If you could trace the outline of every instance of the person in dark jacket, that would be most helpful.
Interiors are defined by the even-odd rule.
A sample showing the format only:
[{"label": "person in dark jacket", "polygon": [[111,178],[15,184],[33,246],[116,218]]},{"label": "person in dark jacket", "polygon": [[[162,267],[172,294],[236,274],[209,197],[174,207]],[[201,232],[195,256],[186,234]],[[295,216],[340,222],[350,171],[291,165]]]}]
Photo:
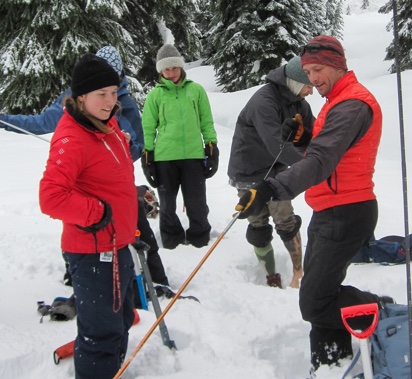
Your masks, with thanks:
[{"label": "person in dark jacket", "polygon": [[[394,300],[390,297],[373,294],[342,283],[352,259],[364,243],[370,239],[377,223],[378,209],[373,180],[374,167],[382,130],[382,113],[377,100],[357,79],[353,71],[348,71],[344,49],[336,38],[328,36],[319,36],[310,40],[301,53],[301,63],[310,80],[326,101],[315,122],[311,139],[307,144],[304,158],[276,176],[260,182],[240,199],[235,209],[240,210],[239,219],[258,213],[269,200],[288,200],[305,191],[306,202],[314,210],[308,229],[308,238],[304,261],[304,275],[301,283],[299,302],[303,319],[311,323],[310,340],[312,371],[316,371],[321,364],[333,365],[352,355],[351,334],[346,330],[341,317],[341,308],[368,303],[377,303],[380,309]],[[353,318],[350,327],[355,330],[365,330],[371,323],[370,316]],[[285,135],[295,134],[300,125],[291,118],[285,124]]]},{"label": "person in dark jacket", "polygon": [[[267,83],[253,95],[239,115],[233,137],[228,168],[229,183],[237,189],[239,197],[267,176],[272,177],[281,172],[294,163],[302,159],[302,152],[290,143],[282,143],[282,124],[288,118],[293,117],[297,114],[301,114],[306,136],[301,139],[310,138],[314,118],[310,106],[304,98],[313,93],[313,87],[300,64],[300,57],[294,57],[285,65],[271,71],[267,76]],[[299,281],[303,274],[302,263],[302,252],[300,231],[301,221],[299,216],[295,214],[290,200],[283,201],[270,201],[258,215],[248,217],[249,223],[246,234],[246,239],[253,247],[258,260],[263,263],[267,272],[267,285],[282,288],[281,275],[276,272],[274,251],[271,243],[273,228],[269,221],[269,217],[273,218],[276,230],[283,242],[291,257],[293,268],[293,274],[290,286],[294,288],[299,288]]]},{"label": "person in dark jacket", "polygon": [[[205,246],[209,243],[211,227],[208,220],[209,211],[206,195],[206,179],[210,178],[218,171],[219,155],[216,133],[209,101],[204,88],[186,77],[183,58],[173,45],[165,44],[159,49],[156,59],[156,68],[160,77],[159,82],[148,94],[145,101],[142,118],[145,146],[142,162],[143,171],[150,185],[158,189],[160,205],[160,220],[159,225],[163,248],[174,249],[180,244],[190,244],[198,248]],[[176,200],[179,189],[181,189],[189,223],[187,230],[184,229],[176,212]]]},{"label": "person in dark jacket", "polygon": [[121,132],[114,114],[118,111],[117,92],[120,77],[107,61],[93,54],[87,54],[74,66],[71,85],[72,95],[64,100],[65,109],[52,138],[49,155],[44,173],[40,182],[39,199],[42,212],[63,222],[61,246],[65,260],[69,263],[69,269],[72,279],[77,315],[77,334],[74,351],[75,379],[111,379],[119,370],[126,354],[128,343],[128,332],[134,321],[133,292],[134,266],[129,244],[134,243],[138,211],[133,162],[130,154],[128,136]]},{"label": "person in dark jacket", "polygon": [[[128,81],[124,72],[123,63],[119,53],[115,47],[109,45],[101,48],[96,52],[97,56],[106,60],[118,74],[120,79],[120,83],[117,91],[118,99],[121,105],[121,110],[115,114],[121,130],[130,135],[130,141],[129,146],[133,161],[140,159],[144,145],[141,116],[135,100],[130,95],[127,89]],[[63,115],[63,99],[71,95],[72,91],[69,87],[43,112],[37,115],[14,115],[0,114],[0,120],[4,121],[36,135],[40,135],[54,132],[59,121]],[[169,285],[168,279],[165,272],[160,256],[158,252],[159,248],[156,239],[144,212],[145,206],[145,202],[144,198],[146,193],[145,186],[138,186],[138,192],[140,193],[138,227],[141,233],[141,240],[149,245],[150,247],[147,253],[147,260],[149,269],[154,282],[163,285]],[[66,264],[66,271],[64,275],[64,284],[71,286],[71,277]],[[21,133],[16,129],[0,122],[0,128],[10,131]]]}]

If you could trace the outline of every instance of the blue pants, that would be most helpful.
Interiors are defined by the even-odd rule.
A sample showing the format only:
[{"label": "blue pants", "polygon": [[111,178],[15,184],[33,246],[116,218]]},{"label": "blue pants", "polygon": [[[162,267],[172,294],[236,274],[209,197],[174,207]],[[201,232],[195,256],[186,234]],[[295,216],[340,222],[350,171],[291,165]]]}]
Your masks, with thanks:
[{"label": "blue pants", "polygon": [[113,310],[114,305],[113,288],[113,262],[100,262],[100,254],[91,254],[63,253],[64,258],[69,265],[69,271],[72,276],[72,280],[77,310],[77,329],[78,334],[75,341],[74,361],[76,379],[112,379],[119,369],[127,351],[128,339],[128,332],[133,323],[134,318],[132,281],[135,277],[134,266],[130,250],[127,246],[118,250],[119,271],[122,306],[116,314]]}]

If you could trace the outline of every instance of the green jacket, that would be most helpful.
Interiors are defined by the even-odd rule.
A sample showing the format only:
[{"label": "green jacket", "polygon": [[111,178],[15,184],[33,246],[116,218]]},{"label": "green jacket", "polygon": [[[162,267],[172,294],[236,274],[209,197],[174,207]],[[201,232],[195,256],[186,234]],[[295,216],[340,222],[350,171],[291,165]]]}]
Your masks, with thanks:
[{"label": "green jacket", "polygon": [[185,78],[179,86],[162,77],[162,82],[157,84],[147,95],[142,116],[142,122],[144,137],[145,149],[150,151],[154,150],[155,161],[164,161],[188,159],[204,159],[204,145],[210,142],[217,143],[217,139],[211,109],[207,95],[203,87],[189,79]]}]

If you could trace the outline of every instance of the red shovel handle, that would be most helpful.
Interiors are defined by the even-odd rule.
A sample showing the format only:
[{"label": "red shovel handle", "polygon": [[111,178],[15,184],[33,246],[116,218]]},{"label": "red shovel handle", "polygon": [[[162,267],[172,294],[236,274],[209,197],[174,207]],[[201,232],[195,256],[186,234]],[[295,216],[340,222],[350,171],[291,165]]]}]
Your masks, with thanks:
[{"label": "red shovel handle", "polygon": [[[347,330],[354,336],[360,339],[365,339],[371,336],[375,329],[378,323],[378,307],[377,303],[371,303],[369,304],[364,304],[342,308],[341,309],[341,314],[343,322]],[[361,316],[367,316],[372,314],[374,317],[372,323],[368,328],[361,332],[358,332],[352,329],[348,324],[346,320],[350,318]]]}]

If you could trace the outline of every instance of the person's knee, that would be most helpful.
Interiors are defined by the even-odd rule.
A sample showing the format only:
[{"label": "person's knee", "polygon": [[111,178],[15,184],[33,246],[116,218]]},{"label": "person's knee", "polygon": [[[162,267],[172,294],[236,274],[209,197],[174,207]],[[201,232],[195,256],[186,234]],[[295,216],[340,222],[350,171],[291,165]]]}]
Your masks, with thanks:
[{"label": "person's knee", "polygon": [[307,291],[307,287],[302,284],[299,293],[299,305],[301,313],[303,320],[313,323],[316,323],[316,318],[319,313],[317,308],[314,294],[310,291]]},{"label": "person's knee", "polygon": [[291,240],[296,236],[299,231],[302,224],[302,220],[300,216],[296,215],[294,216],[295,220],[295,225],[293,229],[288,231],[280,229],[277,229],[277,234],[279,235],[283,242],[287,242]]},{"label": "person's knee", "polygon": [[256,247],[264,247],[268,245],[272,240],[273,238],[272,234],[273,230],[273,228],[270,224],[260,227],[254,227],[250,224],[249,224],[247,229],[246,236],[247,241],[252,245]]}]

